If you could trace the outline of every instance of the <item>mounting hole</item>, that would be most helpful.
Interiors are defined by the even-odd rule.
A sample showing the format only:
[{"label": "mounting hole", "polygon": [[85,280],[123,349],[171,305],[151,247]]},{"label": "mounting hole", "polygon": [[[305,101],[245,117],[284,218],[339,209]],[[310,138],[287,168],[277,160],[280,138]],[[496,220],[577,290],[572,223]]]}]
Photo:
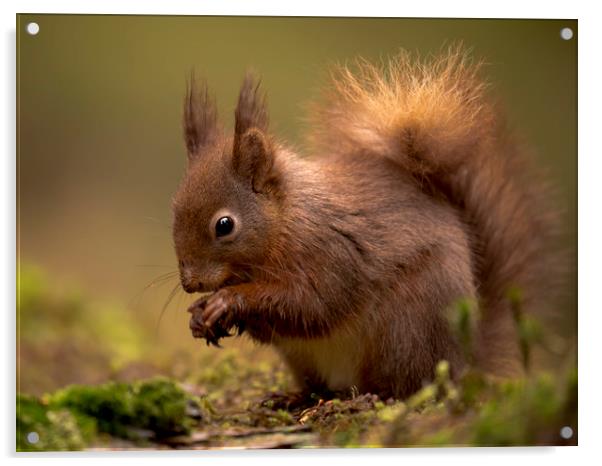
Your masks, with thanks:
[{"label": "mounting hole", "polygon": [[39,32],[40,28],[38,24],[39,23],[33,22],[26,24],[26,30],[28,34],[33,35],[37,35]]},{"label": "mounting hole", "polygon": [[35,444],[38,443],[39,439],[39,435],[37,432],[33,431],[34,432],[29,432],[27,435],[27,442],[31,444]]},{"label": "mounting hole", "polygon": [[571,427],[569,426],[563,426],[560,431],[560,435],[563,439],[567,439],[567,440],[573,437],[573,431]]},{"label": "mounting hole", "polygon": [[566,27],[562,29],[561,28],[560,35],[563,40],[571,40],[573,37],[573,30],[570,28]]}]

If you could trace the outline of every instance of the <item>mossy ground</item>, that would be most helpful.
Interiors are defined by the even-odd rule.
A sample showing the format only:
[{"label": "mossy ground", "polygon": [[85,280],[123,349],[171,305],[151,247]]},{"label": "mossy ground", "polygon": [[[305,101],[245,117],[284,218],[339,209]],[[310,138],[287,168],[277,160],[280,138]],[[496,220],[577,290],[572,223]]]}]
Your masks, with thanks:
[{"label": "mossy ground", "polygon": [[[125,377],[119,362],[134,361],[138,367],[155,353],[148,347],[142,330],[138,329],[126,318],[116,318],[118,311],[112,307],[94,307],[93,312],[83,297],[51,290],[34,272],[25,274],[20,284],[20,391],[38,394],[17,396],[17,451],[143,448],[183,448],[188,449],[233,448],[457,446],[555,445],[577,443],[577,374],[571,357],[554,371],[539,371],[529,367],[528,375],[520,380],[494,380],[475,370],[469,370],[456,382],[450,381],[448,364],[440,362],[433,381],[407,400],[382,400],[375,396],[356,392],[297,396],[290,375],[282,363],[270,353],[247,345],[234,344],[225,349],[205,349],[197,359],[173,356],[173,362],[165,367],[155,364],[153,371],[132,371]],[[532,351],[542,339],[541,331],[533,331],[533,322],[516,313],[525,366],[532,366]],[[463,303],[452,323],[469,352],[471,305]],[[571,427],[573,436],[564,439],[561,434],[562,427]],[[78,351],[61,361],[65,351]],[[32,443],[28,437],[34,431],[38,440]],[[115,342],[114,346],[100,345],[103,341]],[[114,322],[100,327],[96,322]],[[146,377],[155,372],[165,376]]]},{"label": "mossy ground", "polygon": [[[88,448],[179,448],[196,449],[237,447],[260,448],[293,447],[384,447],[407,446],[496,446],[576,444],[576,436],[565,440],[560,434],[562,427],[569,426],[576,431],[576,373],[570,373],[562,382],[544,374],[519,381],[494,381],[472,372],[455,385],[448,379],[445,362],[440,365],[440,377],[406,401],[381,400],[374,395],[349,393],[339,397],[314,395],[299,399],[286,390],[285,376],[279,366],[265,366],[255,370],[244,370],[234,355],[228,355],[208,373],[200,375],[197,384],[181,384],[163,377],[129,383],[110,382],[99,386],[70,386],[38,399],[25,396],[18,397],[17,424],[18,450],[72,450]],[[29,443],[26,436],[35,431],[41,440],[36,444]]]}]

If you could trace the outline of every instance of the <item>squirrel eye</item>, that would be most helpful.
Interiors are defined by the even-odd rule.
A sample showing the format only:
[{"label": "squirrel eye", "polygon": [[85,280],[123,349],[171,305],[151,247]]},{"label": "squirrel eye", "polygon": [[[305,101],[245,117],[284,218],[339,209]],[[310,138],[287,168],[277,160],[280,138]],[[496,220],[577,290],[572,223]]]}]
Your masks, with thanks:
[{"label": "squirrel eye", "polygon": [[219,218],[215,226],[216,236],[219,237],[225,236],[231,233],[234,227],[234,221],[231,217],[226,216]]}]

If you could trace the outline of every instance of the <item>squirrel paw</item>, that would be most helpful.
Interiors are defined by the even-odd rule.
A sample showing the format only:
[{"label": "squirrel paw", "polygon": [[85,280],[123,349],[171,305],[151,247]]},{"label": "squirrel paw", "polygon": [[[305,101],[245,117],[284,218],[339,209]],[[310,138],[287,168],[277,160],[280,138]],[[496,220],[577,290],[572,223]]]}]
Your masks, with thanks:
[{"label": "squirrel paw", "polygon": [[226,289],[222,289],[209,297],[204,297],[198,300],[190,306],[188,310],[191,314],[189,326],[195,338],[203,338],[210,344],[219,347],[219,339],[233,335],[228,332],[236,323],[234,319],[236,313],[240,308],[240,300],[236,294]]}]

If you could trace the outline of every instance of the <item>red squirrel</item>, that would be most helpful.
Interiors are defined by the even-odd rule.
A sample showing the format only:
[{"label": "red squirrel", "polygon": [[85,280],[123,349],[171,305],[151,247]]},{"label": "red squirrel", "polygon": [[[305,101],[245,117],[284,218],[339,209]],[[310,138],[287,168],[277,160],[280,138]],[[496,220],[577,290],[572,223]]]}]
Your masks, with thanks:
[{"label": "red squirrel", "polygon": [[354,68],[337,67],[322,97],[311,107],[310,153],[302,156],[270,134],[265,94],[251,73],[244,78],[236,109],[233,135],[227,134],[218,123],[216,107],[205,85],[190,79],[185,97],[183,124],[189,163],[173,202],[173,234],[182,286],[187,293],[211,292],[190,306],[192,335],[215,344],[232,330],[248,334],[255,341],[272,346],[281,354],[303,390],[344,390],[352,387],[384,397],[407,397],[433,376],[437,362],[446,359],[455,375],[465,366],[464,355],[451,330],[448,315],[458,301],[466,298],[478,303],[481,315],[475,330],[476,363],[496,374],[513,375],[521,367],[508,295],[510,287],[521,288],[525,306],[536,306],[546,285],[545,245],[551,230],[543,185],[535,178],[527,155],[506,127],[480,76],[482,67],[458,47],[430,60],[415,59],[403,52],[381,67],[359,60]]}]

